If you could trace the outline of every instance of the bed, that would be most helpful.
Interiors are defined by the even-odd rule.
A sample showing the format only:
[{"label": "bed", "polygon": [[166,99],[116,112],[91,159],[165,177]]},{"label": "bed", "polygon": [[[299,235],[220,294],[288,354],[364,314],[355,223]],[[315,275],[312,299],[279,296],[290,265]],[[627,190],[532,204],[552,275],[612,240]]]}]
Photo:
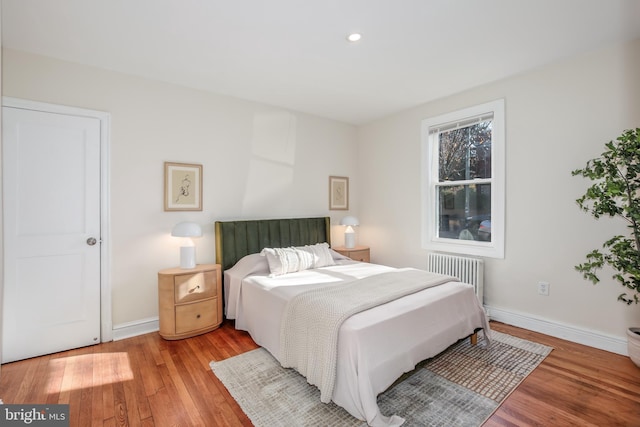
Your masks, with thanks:
[{"label": "bed", "polygon": [[[414,269],[398,269],[381,265],[353,261],[330,249],[330,221],[328,217],[312,218],[222,221],[215,222],[216,244],[216,261],[223,269],[223,290],[226,318],[235,320],[236,329],[248,331],[256,343],[266,349],[285,367],[293,367],[320,389],[322,402],[332,401],[371,426],[394,426],[403,424],[402,416],[394,414],[382,414],[377,405],[376,398],[404,373],[412,370],[421,361],[434,356],[461,339],[474,336],[482,328],[487,339],[491,337],[487,319],[471,285],[461,283],[454,278]],[[402,295],[394,299],[377,294],[373,297],[378,303],[370,308],[346,309],[339,321],[310,319],[315,306],[298,306],[303,302],[317,305],[321,315],[342,301],[354,299],[352,294],[339,294],[338,299],[326,304],[308,295],[324,297],[324,293],[357,292],[390,287],[387,282],[392,282],[393,291]],[[274,274],[273,256],[285,252],[279,248],[295,248],[315,254],[315,264],[301,266],[278,264]],[[317,330],[320,335],[300,344],[300,331]],[[321,346],[303,356],[297,352],[300,346]],[[337,324],[335,333],[324,331],[325,324]],[[302,317],[290,317],[296,306]],[[427,282],[428,286],[416,288],[416,282]],[[315,353],[326,353],[323,359]]]}]

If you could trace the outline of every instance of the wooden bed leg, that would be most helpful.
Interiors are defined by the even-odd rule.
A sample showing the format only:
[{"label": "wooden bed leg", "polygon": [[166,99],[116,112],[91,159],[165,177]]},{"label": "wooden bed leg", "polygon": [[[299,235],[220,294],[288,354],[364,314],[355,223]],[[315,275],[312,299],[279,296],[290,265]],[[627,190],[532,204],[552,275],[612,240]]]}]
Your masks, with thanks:
[{"label": "wooden bed leg", "polygon": [[477,345],[478,339],[478,333],[476,330],[470,337],[470,344],[473,346]]}]

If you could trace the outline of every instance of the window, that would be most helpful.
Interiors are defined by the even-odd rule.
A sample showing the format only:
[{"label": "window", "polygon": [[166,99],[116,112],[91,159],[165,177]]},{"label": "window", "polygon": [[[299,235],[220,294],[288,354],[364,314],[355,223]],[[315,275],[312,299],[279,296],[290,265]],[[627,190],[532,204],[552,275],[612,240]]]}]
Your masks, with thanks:
[{"label": "window", "polygon": [[504,258],[504,198],[505,188],[504,99],[423,120],[422,131],[423,188],[422,193],[423,204],[422,223],[423,247],[427,249],[498,258]]}]

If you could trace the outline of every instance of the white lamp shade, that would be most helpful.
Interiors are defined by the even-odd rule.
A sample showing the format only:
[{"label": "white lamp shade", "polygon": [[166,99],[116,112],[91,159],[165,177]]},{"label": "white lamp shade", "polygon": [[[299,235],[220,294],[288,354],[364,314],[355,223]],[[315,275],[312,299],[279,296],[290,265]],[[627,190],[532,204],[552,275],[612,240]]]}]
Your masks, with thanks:
[{"label": "white lamp shade", "polygon": [[181,222],[174,226],[172,230],[171,235],[177,237],[202,237],[202,230],[199,224],[192,222]]},{"label": "white lamp shade", "polygon": [[343,217],[340,222],[340,225],[349,226],[358,226],[359,224],[359,222],[357,218],[353,216],[345,216],[347,217]]}]

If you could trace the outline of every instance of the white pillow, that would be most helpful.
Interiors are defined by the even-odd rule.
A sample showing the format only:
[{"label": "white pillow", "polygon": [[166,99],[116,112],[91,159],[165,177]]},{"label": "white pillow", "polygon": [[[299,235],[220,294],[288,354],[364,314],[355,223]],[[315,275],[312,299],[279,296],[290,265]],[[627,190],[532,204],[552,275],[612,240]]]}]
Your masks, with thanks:
[{"label": "white pillow", "polygon": [[308,245],[300,247],[276,248],[264,248],[259,255],[266,256],[270,272],[270,277],[315,268],[333,265],[335,264],[328,243],[319,243],[314,245]]},{"label": "white pillow", "polygon": [[321,267],[335,265],[332,254],[329,249],[329,246],[326,242],[313,245],[307,245],[299,249],[301,249],[309,252],[312,254],[314,261],[312,268],[319,268]]},{"label": "white pillow", "polygon": [[313,267],[314,263],[314,258],[311,252],[292,247],[287,248],[264,248],[260,254],[266,256],[270,271],[270,277],[305,270]]}]

